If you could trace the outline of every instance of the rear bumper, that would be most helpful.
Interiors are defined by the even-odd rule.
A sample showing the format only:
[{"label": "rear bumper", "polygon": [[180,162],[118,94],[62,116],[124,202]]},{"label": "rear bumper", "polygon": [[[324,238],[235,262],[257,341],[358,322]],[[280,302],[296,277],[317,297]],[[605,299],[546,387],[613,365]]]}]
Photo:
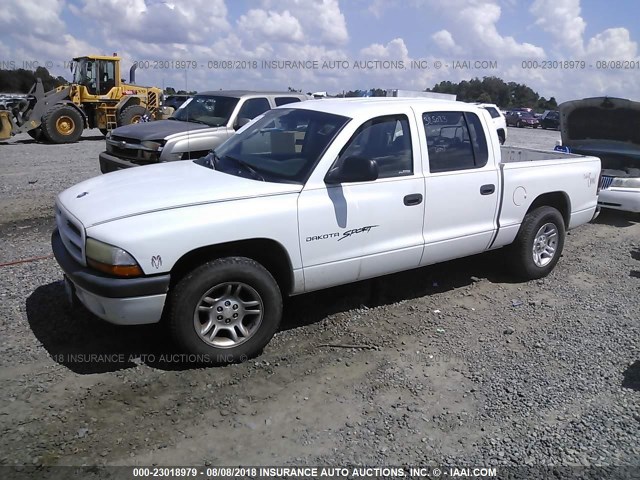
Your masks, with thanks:
[{"label": "rear bumper", "polygon": [[67,251],[56,228],[52,235],[52,248],[55,258],[64,272],[67,279],[72,283],[77,297],[84,306],[95,315],[111,323],[129,325],[155,323],[160,321],[162,315],[170,280],[169,274],[135,278],[115,278],[107,276],[81,265],[75,261]]},{"label": "rear bumper", "polygon": [[615,187],[599,191],[598,200],[598,206],[605,208],[640,213],[640,189],[629,189],[615,188]]},{"label": "rear bumper", "polygon": [[102,173],[107,173],[127,168],[136,167],[141,165],[125,160],[119,158],[115,156],[109,154],[105,152],[99,154],[100,169]]}]

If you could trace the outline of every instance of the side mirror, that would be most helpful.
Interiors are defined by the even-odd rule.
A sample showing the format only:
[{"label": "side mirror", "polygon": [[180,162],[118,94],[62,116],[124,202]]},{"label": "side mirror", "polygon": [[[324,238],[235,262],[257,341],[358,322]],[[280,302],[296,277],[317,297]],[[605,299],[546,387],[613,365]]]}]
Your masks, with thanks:
[{"label": "side mirror", "polygon": [[242,117],[237,119],[234,125],[234,129],[237,130],[239,129],[250,122],[251,120],[252,119]]},{"label": "side mirror", "polygon": [[335,184],[355,182],[375,181],[378,177],[378,168],[377,163],[373,160],[361,157],[353,156],[345,159],[339,169],[329,172],[325,178],[325,183],[330,184]]}]

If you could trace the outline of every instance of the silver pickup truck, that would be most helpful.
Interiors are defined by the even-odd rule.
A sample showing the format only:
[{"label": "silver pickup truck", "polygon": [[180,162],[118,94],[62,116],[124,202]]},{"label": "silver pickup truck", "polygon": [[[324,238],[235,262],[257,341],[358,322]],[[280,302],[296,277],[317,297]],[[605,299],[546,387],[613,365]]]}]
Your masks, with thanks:
[{"label": "silver pickup truck", "polygon": [[252,119],[274,107],[307,100],[307,95],[294,92],[213,91],[198,94],[184,102],[169,119],[145,123],[140,123],[124,126],[113,130],[106,140],[106,151],[101,153],[99,157],[101,172],[106,173],[126,168],[163,162],[198,158],[203,156],[226,140]]}]

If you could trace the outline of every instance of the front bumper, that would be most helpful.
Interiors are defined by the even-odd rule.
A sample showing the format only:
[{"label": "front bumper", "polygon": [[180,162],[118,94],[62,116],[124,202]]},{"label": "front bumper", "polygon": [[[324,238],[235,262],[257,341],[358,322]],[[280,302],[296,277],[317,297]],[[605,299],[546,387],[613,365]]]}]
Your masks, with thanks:
[{"label": "front bumper", "polygon": [[119,158],[110,154],[103,152],[99,154],[100,169],[102,173],[107,173],[127,168],[136,167],[140,166],[139,164]]},{"label": "front bumper", "polygon": [[626,189],[615,187],[603,190],[601,190],[598,195],[598,204],[601,208],[605,208],[640,213],[640,189]]},{"label": "front bumper", "polygon": [[57,228],[53,233],[51,239],[54,256],[68,279],[72,283],[77,297],[84,306],[95,315],[111,323],[117,324],[130,325],[156,323],[160,321],[163,311],[170,280],[170,275],[166,274],[135,278],[116,278],[108,276],[79,264],[66,250]]}]

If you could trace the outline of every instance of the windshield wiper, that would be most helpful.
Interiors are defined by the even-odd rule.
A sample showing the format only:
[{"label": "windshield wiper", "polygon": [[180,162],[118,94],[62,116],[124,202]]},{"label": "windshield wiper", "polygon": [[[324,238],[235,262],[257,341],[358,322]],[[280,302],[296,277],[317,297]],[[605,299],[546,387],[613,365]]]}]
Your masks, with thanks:
[{"label": "windshield wiper", "polygon": [[217,170],[216,166],[220,160],[220,157],[216,154],[215,150],[212,150],[207,154],[206,159],[206,165],[210,168],[214,170]]},{"label": "windshield wiper", "polygon": [[247,163],[240,159],[228,155],[224,155],[224,159],[228,159],[230,160],[250,173],[258,180],[265,181],[265,178],[257,171],[251,166]]}]

